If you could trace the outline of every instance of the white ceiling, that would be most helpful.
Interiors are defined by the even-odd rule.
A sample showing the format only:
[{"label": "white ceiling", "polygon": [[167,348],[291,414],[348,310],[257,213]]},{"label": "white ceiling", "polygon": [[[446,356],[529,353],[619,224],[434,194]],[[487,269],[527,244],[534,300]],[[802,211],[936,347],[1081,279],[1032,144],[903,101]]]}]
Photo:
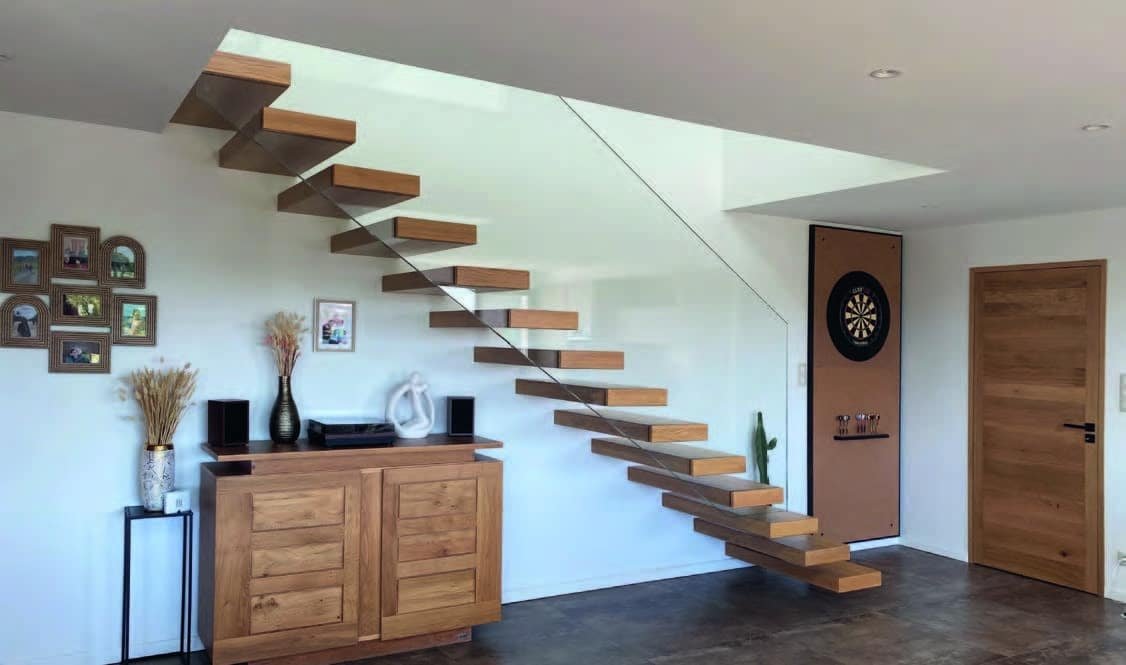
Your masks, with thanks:
[{"label": "white ceiling", "polygon": [[[445,0],[141,0],[14,0],[0,5],[0,51],[13,57],[0,67],[0,109],[160,131],[213,49],[231,27],[679,119],[836,148],[946,170],[942,174],[750,207],[773,214],[892,228],[958,223],[1126,205],[1126,110],[1125,3],[1120,0],[1074,0],[1068,3],[1019,0],[806,0],[784,4],[773,0],[568,0],[474,0],[468,3]],[[905,70],[903,78],[876,82],[865,73],[881,66]],[[1084,133],[1078,127],[1095,121],[1115,124],[1110,132]]]}]

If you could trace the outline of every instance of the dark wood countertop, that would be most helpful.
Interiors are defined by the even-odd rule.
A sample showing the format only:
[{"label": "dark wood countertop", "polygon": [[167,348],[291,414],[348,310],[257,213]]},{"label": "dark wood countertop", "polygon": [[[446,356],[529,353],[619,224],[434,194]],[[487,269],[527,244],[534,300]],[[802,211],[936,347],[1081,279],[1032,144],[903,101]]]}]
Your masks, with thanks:
[{"label": "dark wood countertop", "polygon": [[219,462],[253,462],[338,455],[356,457],[370,457],[374,460],[383,455],[442,450],[468,450],[502,448],[502,442],[476,436],[451,436],[447,434],[432,434],[422,439],[399,439],[389,445],[377,447],[349,447],[329,448],[319,445],[314,445],[303,439],[293,444],[276,444],[271,441],[254,441],[242,446],[214,446],[203,444],[204,451]]}]

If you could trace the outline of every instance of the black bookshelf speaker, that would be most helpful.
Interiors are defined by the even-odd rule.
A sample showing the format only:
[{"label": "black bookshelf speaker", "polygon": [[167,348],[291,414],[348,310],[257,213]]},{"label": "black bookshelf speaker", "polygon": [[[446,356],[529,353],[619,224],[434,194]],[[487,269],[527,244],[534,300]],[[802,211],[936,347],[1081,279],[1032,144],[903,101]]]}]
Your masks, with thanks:
[{"label": "black bookshelf speaker", "polygon": [[208,444],[215,446],[234,446],[247,444],[249,440],[249,404],[247,400],[232,399],[208,400]]},{"label": "black bookshelf speaker", "polygon": [[462,396],[452,396],[447,398],[448,414],[447,412],[448,433],[452,436],[471,436],[475,434],[475,398]]}]

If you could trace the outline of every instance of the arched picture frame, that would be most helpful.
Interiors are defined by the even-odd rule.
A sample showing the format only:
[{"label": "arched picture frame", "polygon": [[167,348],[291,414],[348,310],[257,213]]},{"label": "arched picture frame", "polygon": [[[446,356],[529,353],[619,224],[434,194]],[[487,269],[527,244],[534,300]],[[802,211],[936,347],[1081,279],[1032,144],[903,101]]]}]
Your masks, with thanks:
[{"label": "arched picture frame", "polygon": [[102,242],[100,248],[98,281],[100,285],[114,287],[144,289],[146,284],[146,271],[145,252],[143,247],[136,239],[126,236],[113,236]]},{"label": "arched picture frame", "polygon": [[6,299],[0,307],[0,346],[15,348],[47,348],[50,328],[50,315],[47,305],[42,299],[32,295],[16,295]]}]

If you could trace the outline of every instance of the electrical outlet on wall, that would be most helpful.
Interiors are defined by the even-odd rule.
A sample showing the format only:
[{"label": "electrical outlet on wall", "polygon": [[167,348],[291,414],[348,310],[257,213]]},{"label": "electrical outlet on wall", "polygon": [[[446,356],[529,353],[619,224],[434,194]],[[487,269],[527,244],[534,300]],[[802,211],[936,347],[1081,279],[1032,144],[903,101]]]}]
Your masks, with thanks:
[{"label": "electrical outlet on wall", "polygon": [[[808,377],[808,367],[807,363],[800,363],[798,366],[797,378],[798,386],[803,387],[807,385]],[[1124,393],[1124,399],[1126,399],[1126,393]],[[1126,391],[1125,387],[1123,391]],[[1122,376],[1126,377],[1126,375]]]},{"label": "electrical outlet on wall", "polygon": [[1119,408],[1120,412],[1126,412],[1126,374],[1120,374],[1120,387]]},{"label": "electrical outlet on wall", "polygon": [[1119,566],[1126,566],[1126,551],[1118,551],[1116,559]]}]

